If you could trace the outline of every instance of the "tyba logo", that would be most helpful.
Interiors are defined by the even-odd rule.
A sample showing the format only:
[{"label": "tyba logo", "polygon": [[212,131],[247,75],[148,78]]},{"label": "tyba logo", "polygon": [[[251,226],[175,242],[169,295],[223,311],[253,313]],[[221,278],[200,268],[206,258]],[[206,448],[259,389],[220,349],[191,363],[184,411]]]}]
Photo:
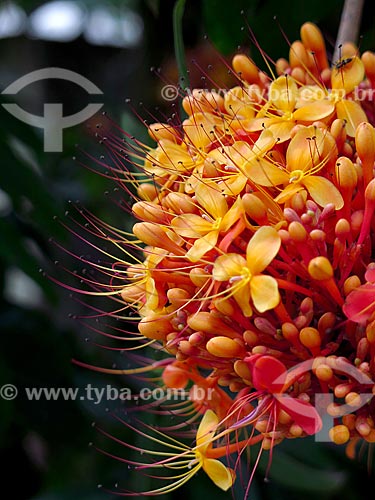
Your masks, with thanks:
[{"label": "tyba logo", "polygon": [[[61,152],[63,140],[63,129],[76,125],[85,121],[95,114],[103,105],[103,103],[91,103],[77,113],[66,116],[63,115],[63,107],[62,103],[45,103],[43,116],[34,115],[26,111],[14,103],[1,104],[7,111],[20,120],[32,126],[44,129],[44,151],[49,152]],[[28,85],[41,80],[50,79],[61,79],[66,81],[70,81],[82,87],[88,94],[95,95],[102,94],[101,90],[89,80],[81,75],[67,69],[50,67],[34,71],[23,76],[15,81],[1,92],[5,95],[15,95]]]}]

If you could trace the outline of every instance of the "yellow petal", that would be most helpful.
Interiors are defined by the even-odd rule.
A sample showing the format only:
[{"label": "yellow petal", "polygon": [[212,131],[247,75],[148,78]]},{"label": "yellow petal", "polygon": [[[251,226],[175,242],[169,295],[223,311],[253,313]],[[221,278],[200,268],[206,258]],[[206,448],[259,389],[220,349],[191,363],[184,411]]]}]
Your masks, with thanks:
[{"label": "yellow petal", "polygon": [[200,182],[196,187],[196,197],[198,202],[213,218],[217,218],[222,217],[226,214],[228,210],[228,206],[224,196],[219,189],[216,184],[210,184],[206,182]]},{"label": "yellow petal", "polygon": [[330,203],[334,203],[336,210],[340,209],[344,206],[344,201],[340,193],[336,187],[327,179],[323,177],[319,176],[307,176],[300,182],[305,186],[311,197],[318,205],[323,207]]},{"label": "yellow petal", "polygon": [[197,215],[193,214],[185,214],[178,216],[173,219],[171,225],[175,232],[181,236],[187,238],[199,238],[204,235],[212,231],[214,222],[208,221]]},{"label": "yellow petal", "polygon": [[195,113],[183,122],[183,128],[185,135],[185,141],[190,143],[199,150],[203,150],[214,141],[223,135],[223,120],[220,118],[210,113]]},{"label": "yellow petal", "polygon": [[153,310],[152,311],[156,310],[159,304],[159,295],[155,285],[155,281],[153,278],[149,278],[146,282],[146,303],[145,307],[149,310]]},{"label": "yellow petal", "polygon": [[217,242],[219,234],[218,230],[212,231],[205,235],[195,241],[193,245],[186,254],[186,257],[192,262],[196,262],[202,258],[207,252],[214,248]]},{"label": "yellow petal", "polygon": [[302,190],[303,190],[303,185],[300,183],[294,183],[286,186],[283,190],[274,200],[276,203],[283,204],[290,199],[293,195]]},{"label": "yellow petal", "polygon": [[335,108],[334,104],[328,100],[321,100],[306,105],[301,107],[292,114],[295,120],[303,122],[312,122],[322,120],[330,116],[334,112]]},{"label": "yellow petal", "polygon": [[225,255],[220,256],[215,260],[212,273],[213,279],[217,281],[227,281],[233,277],[242,276],[243,270],[245,268],[247,268],[247,262],[240,254],[230,253]]},{"label": "yellow petal", "polygon": [[237,86],[232,88],[225,94],[224,101],[224,105],[226,110],[230,115],[238,117],[249,118],[253,118],[255,114],[254,102],[251,98],[250,92],[245,87]]},{"label": "yellow petal", "polygon": [[208,446],[212,443],[212,438],[218,426],[219,422],[218,416],[210,409],[205,412],[197,431],[196,438],[196,444],[199,449],[199,451],[203,456]]},{"label": "yellow petal", "polygon": [[277,231],[272,226],[261,226],[256,232],[249,242],[247,248],[246,255],[247,265],[250,271],[253,276],[263,271],[272,261],[279,251],[281,243],[281,239]]},{"label": "yellow petal", "polygon": [[229,210],[224,216],[220,225],[220,231],[225,232],[229,230],[239,219],[241,215],[243,212],[242,202],[241,198],[238,198]]},{"label": "yellow petal", "polygon": [[252,119],[245,120],[241,120],[241,129],[242,129],[248,132],[255,132],[263,130],[269,126],[274,120],[270,118],[262,116]]},{"label": "yellow petal", "polygon": [[272,309],[276,307],[280,301],[280,297],[276,280],[272,277],[267,275],[257,275],[252,278],[250,282],[251,297],[255,307],[261,313]]},{"label": "yellow petal", "polygon": [[292,112],[294,109],[297,97],[298,97],[298,90],[297,85],[293,78],[289,76],[285,75],[286,76],[281,76],[271,83],[269,90],[269,99],[274,105],[277,109],[286,112]]},{"label": "yellow petal", "polygon": [[222,194],[233,196],[240,194],[245,187],[248,180],[242,173],[234,173],[228,176],[225,180],[217,184],[220,186]]},{"label": "yellow petal", "polygon": [[234,283],[233,287],[236,290],[233,294],[233,296],[245,317],[252,317],[253,311],[250,302],[250,288],[248,283],[248,279],[244,278],[244,279]]},{"label": "yellow petal", "polygon": [[299,130],[290,142],[286,155],[287,168],[290,172],[294,170],[299,170],[303,172],[306,172],[312,169],[312,167],[321,163],[321,155],[324,147],[325,137],[322,131],[316,127],[310,126]]},{"label": "yellow petal", "polygon": [[226,467],[223,463],[218,460],[214,459],[204,459],[203,464],[203,469],[210,478],[215,484],[217,486],[223,490],[226,491],[232,486],[235,478],[230,469]]},{"label": "yellow petal", "polygon": [[289,175],[283,170],[274,164],[267,160],[263,158],[257,158],[247,163],[244,169],[245,175],[252,181],[257,184],[262,186],[266,186],[270,187],[289,182]]},{"label": "yellow petal", "polygon": [[268,152],[274,146],[277,141],[277,140],[271,130],[268,128],[261,133],[258,139],[254,144],[253,149],[253,153],[257,156],[262,156]]},{"label": "yellow petal", "polygon": [[156,166],[160,166],[159,165],[167,171],[184,171],[192,167],[194,163],[189,153],[183,146],[167,140],[159,141],[160,146],[157,149],[158,155],[152,157],[152,161],[156,162]]},{"label": "yellow petal", "polygon": [[[336,64],[336,68],[332,69],[331,78],[332,89],[344,89],[347,94],[351,92],[361,83],[364,78],[365,72],[363,62],[356,56],[354,57],[345,59],[340,61]],[[347,59],[351,59],[350,61]]]},{"label": "yellow petal", "polygon": [[349,100],[344,100],[337,102],[336,107],[337,117],[346,121],[346,126],[345,130],[350,137],[355,137],[355,133],[358,126],[361,122],[368,122],[367,118],[365,113],[361,107],[357,102]]},{"label": "yellow petal", "polygon": [[274,123],[269,126],[269,130],[273,133],[274,137],[276,137],[278,144],[285,142],[285,141],[290,139],[291,131],[295,125],[295,121],[289,120],[278,120],[280,121]]}]

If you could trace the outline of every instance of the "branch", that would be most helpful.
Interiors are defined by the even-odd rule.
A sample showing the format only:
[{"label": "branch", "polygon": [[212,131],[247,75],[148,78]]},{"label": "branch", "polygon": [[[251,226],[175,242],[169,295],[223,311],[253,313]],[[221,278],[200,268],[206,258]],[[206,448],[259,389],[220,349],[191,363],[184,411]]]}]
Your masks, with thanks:
[{"label": "branch", "polygon": [[340,45],[346,42],[350,42],[357,43],[361,21],[364,2],[364,0],[345,0],[338,33],[333,59],[333,63],[337,62],[340,56]]}]

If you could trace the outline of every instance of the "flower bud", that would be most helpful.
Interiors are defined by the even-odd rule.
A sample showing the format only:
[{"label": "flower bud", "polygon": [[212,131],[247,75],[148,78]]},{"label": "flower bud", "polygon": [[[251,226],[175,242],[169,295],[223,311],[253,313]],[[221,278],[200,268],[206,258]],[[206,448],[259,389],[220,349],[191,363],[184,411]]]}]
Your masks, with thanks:
[{"label": "flower bud", "polygon": [[237,342],[227,337],[222,336],[218,336],[211,339],[207,342],[206,347],[207,351],[214,356],[228,358],[238,357],[243,350],[242,346]]},{"label": "flower bud", "polygon": [[234,70],[241,78],[249,83],[259,83],[259,78],[258,69],[254,62],[250,58],[243,54],[236,54],[232,61],[232,66]]},{"label": "flower bud", "polygon": [[345,425],[336,425],[329,430],[329,436],[332,441],[333,442],[338,445],[346,443],[349,439],[350,437],[350,433],[348,429]]},{"label": "flower bud", "polygon": [[308,269],[310,276],[314,279],[319,281],[323,280],[327,280],[333,277],[333,271],[332,266],[329,260],[326,257],[321,256],[314,258],[309,262]]}]

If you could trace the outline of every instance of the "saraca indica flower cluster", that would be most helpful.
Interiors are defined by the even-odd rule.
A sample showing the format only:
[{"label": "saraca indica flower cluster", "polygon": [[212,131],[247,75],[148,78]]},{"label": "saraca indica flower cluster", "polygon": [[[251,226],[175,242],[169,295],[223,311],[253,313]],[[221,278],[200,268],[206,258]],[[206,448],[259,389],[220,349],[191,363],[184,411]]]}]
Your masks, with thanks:
[{"label": "saraca indica flower cluster", "polygon": [[[139,221],[133,226],[133,236],[117,241],[117,245],[142,249],[143,258],[128,261],[126,272],[112,271],[122,281],[110,289],[119,304],[139,314],[138,332],[129,338],[165,353],[163,360],[143,362],[138,372],[154,374],[165,388],[183,388],[191,392],[189,404],[168,411],[185,418],[183,430],[196,438],[185,444],[164,432],[148,428],[161,450],[144,450],[141,462],[131,462],[140,471],[169,470],[164,485],[143,493],[158,495],[176,489],[202,468],[219,488],[226,490],[233,485],[241,455],[250,449],[271,450],[284,439],[301,438],[321,432],[323,412],[333,417],[329,435],[334,444],[347,444],[347,454],[354,456],[357,442],[375,443],[375,408],[372,396],[375,392],[375,180],[375,110],[372,97],[375,91],[375,54],[366,51],[360,58],[357,48],[348,43],[341,47],[341,59],[329,67],[323,37],[316,26],[308,22],[301,27],[301,39],[290,46],[289,61],[281,58],[266,76],[245,54],[236,54],[232,63],[237,85],[222,93],[195,88],[181,100],[187,119],[151,124],[148,131],[157,144],[151,149],[129,138],[125,151],[118,140],[106,140],[118,162],[132,158],[139,172],[121,177],[121,168],[115,174],[137,187],[132,211]],[[317,394],[332,395],[325,409],[318,406]],[[210,393],[210,397],[197,397],[196,387]],[[173,436],[181,428],[171,426]]]}]

